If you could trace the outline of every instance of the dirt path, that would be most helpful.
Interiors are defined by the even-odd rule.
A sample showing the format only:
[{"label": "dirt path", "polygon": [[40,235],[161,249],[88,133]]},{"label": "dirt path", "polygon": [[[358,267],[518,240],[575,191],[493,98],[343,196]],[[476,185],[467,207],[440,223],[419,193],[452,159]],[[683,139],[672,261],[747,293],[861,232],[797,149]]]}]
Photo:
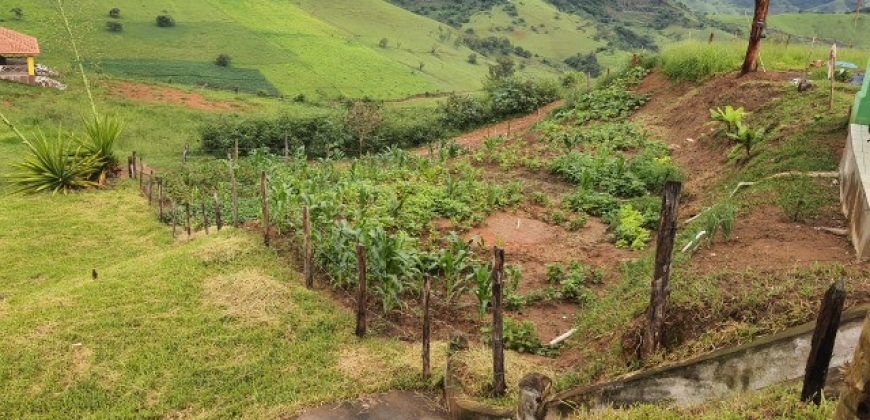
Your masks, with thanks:
[{"label": "dirt path", "polygon": [[306,410],[298,419],[303,420],[396,420],[403,419],[426,420],[439,420],[448,418],[447,412],[437,403],[428,397],[417,393],[395,391],[387,393],[366,397],[355,400]]},{"label": "dirt path", "polygon": [[[547,105],[528,115],[513,118],[483,127],[461,135],[453,139],[458,145],[471,150],[477,149],[487,137],[511,133],[524,133],[537,123],[547,118],[550,112],[564,104],[564,100],[560,100]],[[423,147],[412,151],[416,155],[423,155],[429,152],[428,147]]]}]

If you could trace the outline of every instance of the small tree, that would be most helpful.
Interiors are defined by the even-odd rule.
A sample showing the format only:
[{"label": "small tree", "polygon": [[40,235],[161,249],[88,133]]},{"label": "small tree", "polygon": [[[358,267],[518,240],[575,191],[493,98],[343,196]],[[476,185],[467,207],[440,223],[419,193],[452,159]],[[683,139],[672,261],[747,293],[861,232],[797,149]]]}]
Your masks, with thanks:
[{"label": "small tree", "polygon": [[160,15],[156,17],[156,23],[158,27],[174,27],[176,24],[175,20],[169,15]]},{"label": "small tree", "polygon": [[478,64],[478,57],[476,53],[473,53],[469,55],[467,60],[469,64],[475,65]]},{"label": "small tree", "polygon": [[379,42],[379,44],[378,44],[380,48],[384,48],[384,49],[388,47],[388,44],[389,42],[387,38],[382,38]]},{"label": "small tree", "polygon": [[106,30],[110,32],[116,32],[114,33],[122,32],[123,30],[123,25],[121,22],[111,21],[107,21],[106,24]]},{"label": "small tree", "polygon": [[116,19],[122,18],[121,17],[121,11],[119,8],[115,7],[116,8],[112,8],[109,12],[109,17]]},{"label": "small tree", "polygon": [[357,101],[352,103],[346,116],[346,123],[353,134],[358,138],[359,144],[359,152],[362,153],[365,147],[365,143],[368,138],[381,124],[383,120],[382,110],[379,104],[369,101]]},{"label": "small tree", "polygon": [[515,71],[515,65],[513,61],[509,58],[505,57],[501,57],[497,59],[497,64],[489,66],[489,75],[490,79],[495,80],[503,79],[508,78],[514,75]]},{"label": "small tree", "polygon": [[19,7],[11,8],[11,12],[17,20],[22,20],[24,16],[24,14],[23,9]]},{"label": "small tree", "polygon": [[222,67],[228,67],[231,65],[232,57],[227,54],[223,54],[223,53],[219,55],[218,55],[216,59],[215,60],[215,64]]}]

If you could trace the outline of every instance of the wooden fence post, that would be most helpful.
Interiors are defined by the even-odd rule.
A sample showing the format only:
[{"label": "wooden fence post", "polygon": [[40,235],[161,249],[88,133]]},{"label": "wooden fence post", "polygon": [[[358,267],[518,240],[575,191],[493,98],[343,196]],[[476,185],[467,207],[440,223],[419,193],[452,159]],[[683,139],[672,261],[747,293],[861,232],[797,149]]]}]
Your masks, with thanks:
[{"label": "wooden fence post", "polygon": [[870,415],[870,367],[870,315],[865,319],[862,332],[855,351],[852,362],[849,366],[846,375],[845,385],[840,397],[839,403],[833,417],[836,420],[867,419]]},{"label": "wooden fence post", "polygon": [[153,199],[153,188],[154,174],[153,169],[152,169],[149,174],[148,187],[148,193],[147,191],[148,198],[148,202],[149,206],[152,205]]},{"label": "wooden fence post", "polygon": [[289,159],[289,147],[288,136],[285,132],[284,137],[284,147],[283,152],[284,158],[285,160]]},{"label": "wooden fence post", "polygon": [[182,154],[182,163],[186,163],[188,159],[189,147],[188,145],[185,145]]},{"label": "wooden fence post", "polygon": [[265,171],[261,171],[261,188],[262,210],[262,217],[264,236],[264,244],[269,247],[270,244],[270,217],[269,213],[268,184],[267,176]]},{"label": "wooden fence post", "polygon": [[715,33],[713,32],[711,32],[709,36],[708,43],[708,44],[712,44],[714,41],[715,37]]},{"label": "wooden fence post", "polygon": [[366,334],[367,326],[366,316],[367,296],[367,278],[366,249],[363,244],[357,244],[358,275],[357,311],[356,322],[356,335],[361,338]]},{"label": "wooden fence post", "polygon": [[127,162],[128,178],[133,179],[134,177],[134,171],[133,158],[132,156],[128,156]]},{"label": "wooden fence post", "polygon": [[670,272],[674,245],[676,234],[681,182],[670,181],[664,187],[656,251],[654,275],[652,282],[650,302],[646,330],[643,342],[642,355],[646,357],[656,352],[661,346],[663,339],[663,328],[670,289]]},{"label": "wooden fence post", "polygon": [[176,202],[173,198],[171,201],[172,213],[172,234],[173,238],[176,238],[177,234],[177,209]]},{"label": "wooden fence post", "polygon": [[142,163],[142,159],[140,155],[139,160],[139,188],[143,195],[145,195],[144,184],[144,164]]},{"label": "wooden fence post", "polygon": [[188,201],[185,205],[186,217],[186,230],[188,238],[190,238],[192,234],[191,217],[191,213],[190,204]]},{"label": "wooden fence post", "polygon": [[313,266],[313,258],[311,237],[310,211],[308,205],[303,208],[303,234],[304,238],[303,259],[303,270],[306,287],[310,289],[314,287]]},{"label": "wooden fence post", "polygon": [[206,235],[209,235],[209,220],[207,212],[207,207],[204,200],[201,203],[201,210],[203,218],[203,224],[204,230]]},{"label": "wooden fence post", "polygon": [[430,357],[430,337],[431,333],[430,318],[431,281],[430,276],[424,276],[423,301],[423,324],[422,347],[423,376],[426,381],[431,377]]},{"label": "wooden fence post", "polygon": [[493,390],[495,397],[504,396],[506,387],[505,378],[504,357],[502,299],[502,290],[504,274],[504,266],[505,254],[504,250],[497,247],[493,250],[494,256],[494,262],[491,276],[492,286],[492,306],[493,314],[492,337],[493,363]]},{"label": "wooden fence post", "polygon": [[159,220],[163,223],[164,213],[164,195],[163,180],[159,178],[158,183],[158,198],[159,216]]},{"label": "wooden fence post", "polygon": [[136,151],[132,151],[132,171],[133,175],[131,176],[136,179],[139,175],[138,176],[137,165],[137,155]]},{"label": "wooden fence post", "polygon": [[238,191],[238,187],[235,172],[235,165],[236,161],[231,156],[230,151],[227,154],[229,164],[229,168],[231,179],[232,210],[233,226],[237,228],[239,227],[239,210]]},{"label": "wooden fence post", "polygon": [[841,279],[830,287],[825,294],[820,308],[812,341],[811,350],[807,361],[801,397],[804,402],[812,401],[816,405],[820,404],[823,390],[832,356],[841,316],[846,297],[845,282]]},{"label": "wooden fence post", "polygon": [[234,144],[234,158],[233,160],[237,162],[239,159],[239,144],[238,139],[235,139]]},{"label": "wooden fence post", "polygon": [[218,231],[221,231],[223,227],[223,223],[222,212],[218,192],[215,190],[213,193],[214,208],[216,217],[216,226]]}]

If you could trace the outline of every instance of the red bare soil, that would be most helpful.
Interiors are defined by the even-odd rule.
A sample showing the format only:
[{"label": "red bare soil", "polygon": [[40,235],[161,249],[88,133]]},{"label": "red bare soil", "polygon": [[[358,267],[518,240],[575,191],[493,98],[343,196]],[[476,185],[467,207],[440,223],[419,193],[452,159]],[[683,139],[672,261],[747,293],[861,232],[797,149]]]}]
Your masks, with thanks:
[{"label": "red bare soil", "polygon": [[237,103],[207,100],[202,94],[184,91],[179,89],[126,81],[121,81],[110,85],[110,94],[114,96],[136,101],[157,104],[178,105],[197,110],[214,111],[234,111],[241,108]]}]

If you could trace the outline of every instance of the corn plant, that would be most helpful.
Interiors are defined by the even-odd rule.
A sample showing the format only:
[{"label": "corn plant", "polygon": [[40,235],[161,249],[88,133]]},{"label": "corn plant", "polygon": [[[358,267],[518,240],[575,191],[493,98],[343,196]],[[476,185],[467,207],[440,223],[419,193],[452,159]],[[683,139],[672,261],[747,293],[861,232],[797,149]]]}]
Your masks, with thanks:
[{"label": "corn plant", "polygon": [[491,266],[487,264],[481,264],[473,266],[472,271],[468,276],[469,280],[474,286],[474,293],[478,303],[478,312],[481,317],[485,315],[492,301],[492,281]]},{"label": "corn plant", "polygon": [[411,238],[401,233],[397,235],[389,235],[381,228],[368,231],[364,242],[367,247],[367,266],[373,286],[374,293],[381,299],[384,315],[389,313],[402,305],[402,296],[407,287],[417,284],[421,274],[420,269],[420,260]]},{"label": "corn plant", "polygon": [[465,273],[470,269],[472,253],[470,247],[470,241],[465,241],[454,232],[451,232],[447,239],[447,246],[432,254],[431,259],[428,265],[428,270],[440,276],[444,283],[446,299],[448,304],[452,304],[456,299],[467,291],[467,278]]}]

